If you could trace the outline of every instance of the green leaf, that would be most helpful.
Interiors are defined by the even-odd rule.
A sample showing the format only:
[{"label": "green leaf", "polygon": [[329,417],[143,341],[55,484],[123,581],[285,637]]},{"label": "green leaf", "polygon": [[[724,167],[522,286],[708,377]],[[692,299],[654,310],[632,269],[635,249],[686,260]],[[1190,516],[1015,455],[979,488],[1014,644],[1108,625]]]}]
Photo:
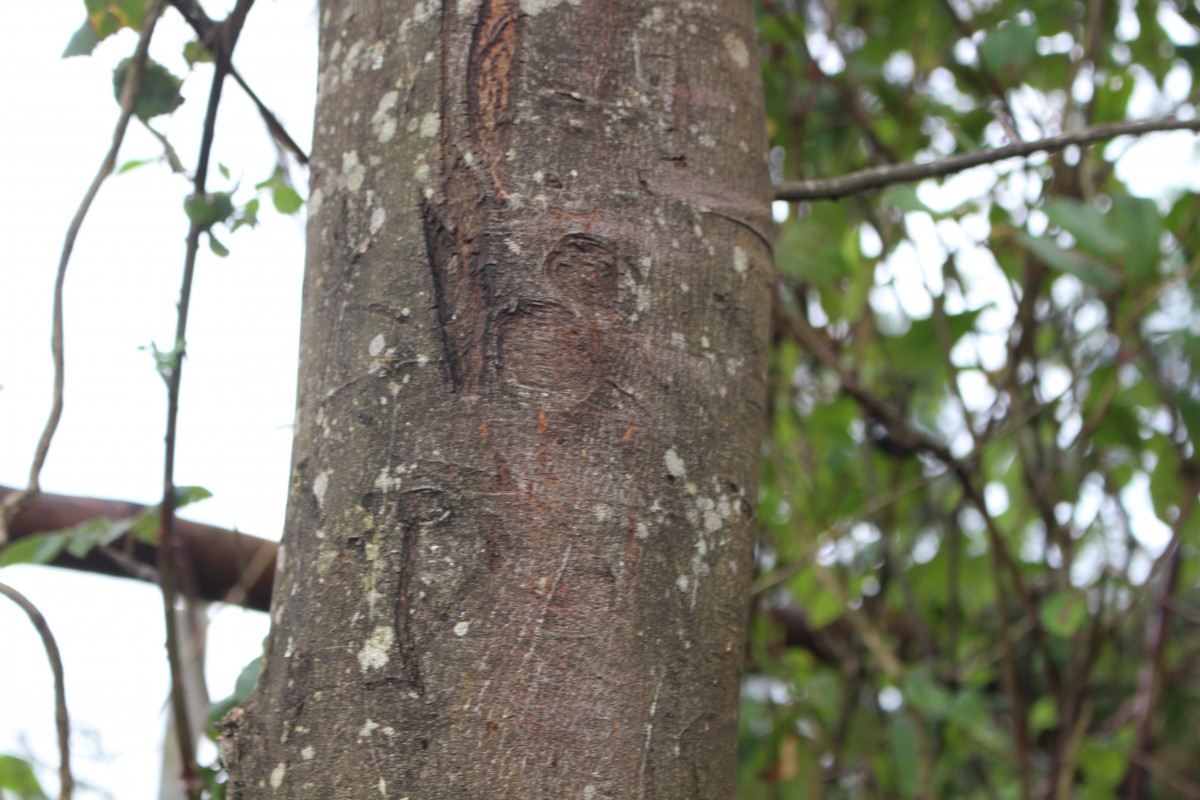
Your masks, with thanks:
[{"label": "green leaf", "polygon": [[1108,258],[1119,254],[1125,250],[1126,242],[1112,230],[1112,222],[1094,207],[1073,199],[1053,198],[1045,202],[1042,208],[1051,223],[1070,233],[1077,241],[1080,248],[1099,258]]},{"label": "green leaf", "polygon": [[144,18],[145,0],[112,0],[109,5],[110,10],[120,19],[125,26],[136,29],[140,27]]},{"label": "green leaf", "polygon": [[995,73],[1005,73],[1011,75],[1021,72],[1036,56],[1037,30],[1032,26],[1015,22],[1008,22],[989,32],[978,48],[981,64],[988,70]]},{"label": "green leaf", "polygon": [[1017,237],[1019,243],[1048,266],[1059,271],[1075,276],[1085,283],[1103,291],[1112,291],[1121,287],[1120,277],[1103,263],[1075,250],[1065,250],[1045,237],[1035,237],[1019,231]]},{"label": "green leaf", "polygon": [[921,754],[918,747],[918,742],[912,720],[907,716],[900,714],[893,714],[888,717],[888,732],[887,739],[896,771],[896,781],[900,797],[915,797],[918,793],[918,781],[917,766],[920,762]]},{"label": "green leaf", "polygon": [[130,530],[136,540],[145,544],[156,546],[159,540],[159,509],[157,505],[145,509],[134,518],[130,525]]},{"label": "green leaf", "polygon": [[0,551],[0,566],[6,566],[23,563],[30,564],[49,564],[63,551],[67,544],[67,536],[60,532],[47,532],[25,537],[9,544]]},{"label": "green leaf", "polygon": [[297,212],[303,206],[303,200],[297,192],[289,186],[282,186],[274,190],[272,194],[272,199],[274,206],[279,213],[291,215]]},{"label": "green leaf", "polygon": [[1044,629],[1053,635],[1068,639],[1075,634],[1082,624],[1086,622],[1089,616],[1086,599],[1082,593],[1074,590],[1063,590],[1050,595],[1043,603],[1039,610],[1039,618]]},{"label": "green leaf", "polygon": [[1113,789],[1121,783],[1129,767],[1128,758],[1116,747],[1089,740],[1082,746],[1079,757],[1079,764],[1086,784],[1090,787],[1106,789]]},{"label": "green leaf", "polygon": [[184,45],[183,52],[183,57],[190,67],[198,63],[210,63],[214,60],[211,52],[200,40],[193,40]]},{"label": "green leaf", "polygon": [[1059,717],[1057,701],[1053,696],[1043,695],[1032,703],[1029,713],[1029,725],[1032,732],[1037,733],[1051,729],[1058,724]]},{"label": "green leaf", "polygon": [[147,159],[138,159],[128,161],[121,165],[117,171],[117,174],[123,174],[131,171],[139,167],[159,161],[159,158],[149,158]]},{"label": "green leaf", "polygon": [[258,223],[257,215],[260,207],[260,202],[256,197],[247,202],[239,211],[235,217],[230,228],[231,231],[235,231],[244,226],[254,229]]},{"label": "green leaf", "polygon": [[213,495],[211,491],[201,486],[190,486],[176,486],[174,490],[174,498],[176,509],[211,498]]},{"label": "green leaf", "polygon": [[210,724],[216,724],[235,707],[245,702],[253,691],[259,679],[262,665],[262,657],[256,657],[243,668],[238,677],[232,694],[225,698],[212,704],[208,718]]},{"label": "green leaf", "polygon": [[217,223],[225,221],[235,212],[231,194],[227,192],[208,193],[202,198],[195,195],[189,195],[184,202],[185,211],[190,221],[199,226],[203,230],[207,230]]},{"label": "green leaf", "polygon": [[100,40],[90,21],[85,21],[81,26],[72,36],[62,54],[62,58],[91,55]]},{"label": "green leaf", "polygon": [[99,40],[103,40],[120,30],[123,26],[120,18],[109,10],[106,4],[102,4],[98,10],[91,11],[92,3],[88,1],[89,13],[88,20]]},{"label": "green leaf", "polygon": [[923,715],[937,719],[944,717],[951,708],[953,697],[949,691],[934,680],[930,675],[927,667],[919,667],[908,672],[903,690],[904,700]]},{"label": "green leaf", "polygon": [[208,237],[209,247],[212,252],[219,257],[223,258],[227,257],[230,253],[229,249],[222,243],[209,230]]},{"label": "green leaf", "polygon": [[67,552],[76,558],[84,558],[96,547],[108,545],[128,532],[130,527],[130,520],[115,520],[101,517],[87,520],[63,532],[67,538]]},{"label": "green leaf", "polygon": [[[141,92],[135,112],[138,118],[144,122],[156,116],[171,113],[185,101],[180,92],[183,81],[160,64],[148,59],[143,72]],[[115,96],[119,104],[130,65],[130,59],[124,59],[114,70],[113,80]]]},{"label": "green leaf", "polygon": [[183,349],[181,345],[169,351],[160,350],[156,343],[152,342],[148,345],[138,349],[150,350],[155,362],[156,370],[164,382],[168,382],[174,371],[177,360],[182,356]]},{"label": "green leaf", "polygon": [[0,791],[0,796],[14,800],[45,800],[47,796],[37,780],[35,772],[29,762],[16,756],[3,753],[0,757]]},{"label": "green leaf", "polygon": [[1124,263],[1125,274],[1130,282],[1137,283],[1154,276],[1160,259],[1162,228],[1162,218],[1154,201],[1150,199],[1134,197],[1126,194],[1119,194],[1114,199],[1113,220],[1119,228],[1126,243]]}]

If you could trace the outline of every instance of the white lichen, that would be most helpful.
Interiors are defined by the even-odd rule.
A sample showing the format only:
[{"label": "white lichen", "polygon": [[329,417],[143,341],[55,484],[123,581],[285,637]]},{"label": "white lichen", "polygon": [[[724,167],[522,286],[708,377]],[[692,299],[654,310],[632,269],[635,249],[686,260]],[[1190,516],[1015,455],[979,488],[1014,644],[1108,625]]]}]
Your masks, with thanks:
[{"label": "white lichen", "polygon": [[375,357],[381,354],[386,345],[385,337],[381,334],[377,334],[370,342],[368,346],[368,352],[370,356]]},{"label": "white lichen", "polygon": [[357,655],[358,660],[363,671],[381,668],[388,663],[390,656],[390,649],[394,640],[394,629],[390,626],[382,625],[376,627],[371,633]]},{"label": "white lichen", "polygon": [[733,267],[735,271],[740,274],[744,274],[748,271],[749,262],[747,254],[741,247],[735,246],[733,250]]},{"label": "white lichen", "polygon": [[352,151],[343,154],[342,161],[342,173],[346,183],[347,188],[352,192],[356,192],[362,187],[365,177],[365,168],[362,164],[356,151]]},{"label": "white lichen", "polygon": [[307,760],[312,760],[315,755],[315,747],[311,746],[305,746],[301,751],[301,755],[302,759]]},{"label": "white lichen", "polygon": [[270,775],[269,780],[272,789],[277,790],[282,786],[286,771],[286,764],[281,762],[273,769]]},{"label": "white lichen", "polygon": [[317,500],[319,509],[323,509],[326,494],[329,486],[330,478],[330,473],[326,470],[317,475],[313,483],[313,492]]},{"label": "white lichen", "polygon": [[687,472],[685,464],[683,460],[679,455],[674,448],[670,448],[664,455],[664,463],[670,475],[676,478],[682,478],[686,476]]},{"label": "white lichen", "polygon": [[324,199],[324,193],[321,188],[316,188],[310,195],[306,210],[308,219],[311,220],[318,214]]},{"label": "white lichen", "polygon": [[434,112],[429,112],[422,117],[419,124],[419,131],[421,136],[427,138],[432,138],[438,135],[440,131],[441,120],[439,115]]},{"label": "white lichen", "polygon": [[[545,11],[553,8],[561,4],[564,0],[524,0],[520,0],[521,11],[530,16],[535,16]],[[568,4],[574,6],[578,6],[582,0],[565,0]]]},{"label": "white lichen", "polygon": [[466,636],[469,631],[470,625],[469,621],[460,621],[454,626],[453,631],[456,636],[461,637]]},{"label": "white lichen", "polygon": [[373,235],[378,234],[382,228],[386,220],[386,210],[382,207],[377,207],[373,211],[369,227],[370,233]]},{"label": "white lichen", "polygon": [[750,63],[749,52],[745,42],[735,33],[731,31],[725,34],[723,41],[728,54],[735,64],[737,66],[744,69],[748,67]]}]

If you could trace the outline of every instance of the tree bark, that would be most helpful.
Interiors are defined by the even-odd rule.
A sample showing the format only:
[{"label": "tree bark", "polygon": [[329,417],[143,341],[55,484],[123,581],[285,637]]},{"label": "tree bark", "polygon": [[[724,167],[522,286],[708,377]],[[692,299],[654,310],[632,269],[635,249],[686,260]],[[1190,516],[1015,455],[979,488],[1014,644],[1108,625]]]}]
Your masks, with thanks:
[{"label": "tree bark", "polygon": [[321,11],[321,54],[292,492],[273,600],[273,627],[258,691],[224,722],[223,748],[233,797],[252,798],[732,798],[734,791],[737,700],[749,584],[769,313],[770,217],[764,122],[750,3],[739,0],[653,4],[628,0],[484,0],[381,2],[326,0]]}]

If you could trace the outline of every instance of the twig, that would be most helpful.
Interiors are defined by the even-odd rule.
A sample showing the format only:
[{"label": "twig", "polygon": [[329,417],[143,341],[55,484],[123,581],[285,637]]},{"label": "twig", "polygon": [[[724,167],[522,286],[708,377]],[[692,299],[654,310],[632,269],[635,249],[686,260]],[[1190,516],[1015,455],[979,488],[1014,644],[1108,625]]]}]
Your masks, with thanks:
[{"label": "twig", "polygon": [[[168,406],[164,464],[164,486],[159,519],[159,570],[163,596],[168,658],[171,675],[171,707],[175,720],[176,738],[181,761],[182,779],[188,798],[199,798],[197,779],[194,768],[194,751],[185,690],[185,666],[182,662],[180,636],[174,611],[177,571],[174,533],[175,489],[173,475],[182,368],[185,351],[188,312],[200,237],[206,228],[203,222],[192,220],[188,233],[175,336],[168,376]],[[213,27],[205,43],[214,54],[215,66],[206,112],[196,171],[193,180],[193,196],[201,200],[205,197],[207,174],[224,80],[228,73],[232,53],[253,0],[239,0],[227,19]]]},{"label": "twig", "polygon": [[[309,165],[308,157],[302,148],[297,144],[274,114],[251,88],[231,63],[228,67],[228,73],[245,93],[255,106],[272,137],[302,165]],[[188,0],[168,0],[172,6],[176,8],[207,48],[215,24],[198,5]]]},{"label": "twig", "polygon": [[10,495],[0,505],[0,546],[7,542],[9,523],[35,499],[40,490],[40,475],[63,411],[65,375],[64,334],[64,296],[65,274],[78,233],[103,182],[114,170],[119,150],[138,103],[149,45],[161,8],[158,0],[151,0],[146,7],[137,45],[131,59],[120,99],[120,113],[113,132],[111,145],[76,212],[65,235],[54,286],[51,346],[55,373],[50,414],[37,444],[31,465],[27,489]]},{"label": "twig", "polygon": [[1176,130],[1200,131],[1200,118],[1184,120],[1175,116],[1149,120],[1109,123],[1031,141],[953,155],[944,159],[918,164],[903,164],[873,167],[835,178],[789,181],[775,184],[775,200],[795,201],[835,199],[900,183],[906,183],[953,174],[978,166],[1043,152],[1056,152],[1073,145],[1083,145],[1127,135],[1138,136],[1149,133]]},{"label": "twig", "polygon": [[60,781],[60,800],[69,800],[73,792],[74,782],[70,767],[70,726],[66,700],[63,664],[55,639],[44,617],[34,604],[20,592],[4,583],[0,583],[0,592],[22,608],[41,637],[53,673],[55,688],[55,710],[58,744],[60,755],[59,777]]}]

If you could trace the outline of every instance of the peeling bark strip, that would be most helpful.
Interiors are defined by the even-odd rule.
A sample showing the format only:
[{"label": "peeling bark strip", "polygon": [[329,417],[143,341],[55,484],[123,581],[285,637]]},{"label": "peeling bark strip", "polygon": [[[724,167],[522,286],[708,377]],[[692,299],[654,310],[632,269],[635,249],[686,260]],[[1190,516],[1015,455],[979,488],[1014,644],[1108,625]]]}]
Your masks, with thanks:
[{"label": "peeling bark strip", "polygon": [[478,20],[473,30],[467,69],[467,90],[468,120],[475,144],[492,179],[496,198],[507,198],[499,170],[505,158],[505,146],[500,129],[512,120],[511,86],[515,78],[518,48],[517,6],[513,0],[484,0],[480,4]]},{"label": "peeling bark strip", "polygon": [[255,697],[223,728],[232,799],[418,797],[422,800],[727,800],[734,792],[737,699],[749,580],[769,312],[769,185],[749,1],[648,2],[641,0],[324,0],[294,472],[265,665]]}]

